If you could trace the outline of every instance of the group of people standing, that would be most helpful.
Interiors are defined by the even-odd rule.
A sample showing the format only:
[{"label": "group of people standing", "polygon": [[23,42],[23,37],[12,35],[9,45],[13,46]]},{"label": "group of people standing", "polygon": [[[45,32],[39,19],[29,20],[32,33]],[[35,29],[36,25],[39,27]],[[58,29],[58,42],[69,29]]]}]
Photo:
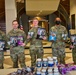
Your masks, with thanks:
[{"label": "group of people standing", "polygon": [[[12,23],[12,27],[14,28],[10,31],[9,31],[7,35],[4,34],[3,36],[3,33],[1,33],[2,31],[0,33],[0,37],[2,38],[0,38],[2,41],[4,36],[4,39],[5,38],[7,38],[3,40],[8,41],[7,42],[8,46],[10,49],[10,56],[12,60],[13,64],[13,68],[18,68],[18,60],[19,62],[21,67],[25,67],[26,66],[25,62],[25,58],[24,49],[28,42],[30,41],[30,50],[29,48],[31,59],[31,66],[35,66],[36,62],[36,57],[39,58],[43,58],[43,52],[44,54],[43,49],[42,40],[40,40],[36,39],[38,27],[38,24],[39,22],[37,18],[34,18],[33,20],[33,24],[34,26],[28,31],[31,32],[31,30],[34,34],[33,37],[32,37],[28,35],[26,37],[26,33],[22,30],[18,28],[19,24],[18,24],[17,20],[13,20]],[[3,63],[4,53],[2,56],[0,53],[0,62],[1,60],[0,64],[0,68],[3,68]],[[22,41],[20,45],[20,41],[18,41],[18,37],[22,37],[22,40],[21,38]],[[46,38],[48,37],[43,37],[44,40],[48,39]],[[3,50],[0,50],[1,53],[3,53]],[[14,44],[15,41],[15,46]],[[14,38],[14,42],[13,40]]]},{"label": "group of people standing", "polygon": [[[26,66],[25,62],[25,58],[24,49],[26,46],[28,42],[30,42],[30,46],[29,50],[31,58],[31,66],[34,66],[35,68],[36,64],[36,60],[37,58],[41,58],[42,60],[44,53],[43,47],[42,40],[37,39],[37,31],[39,26],[38,24],[39,22],[37,18],[34,18],[33,21],[33,26],[29,31],[29,32],[33,32],[34,33],[32,37],[29,35],[26,36],[26,34],[22,29],[21,31],[18,27],[19,25],[17,21],[18,20],[13,20],[12,24],[13,28],[6,36],[1,30],[0,33],[0,40],[3,40],[8,42],[8,46],[10,49],[10,56],[12,60],[13,64],[13,68],[18,68],[18,60],[19,62],[21,67],[25,67]],[[66,28],[65,27],[61,25],[61,20],[58,16],[55,20],[55,26],[51,27],[50,30],[50,31],[55,33],[56,35],[56,41],[52,41],[52,55],[56,57],[58,57],[59,64],[60,63],[66,64],[65,63],[65,41],[68,39],[63,39],[62,37],[63,33],[67,35],[68,35],[67,32]],[[1,69],[5,67],[3,65],[4,57],[3,50],[0,50],[0,67]],[[10,38],[14,38],[12,37],[16,37],[17,40],[20,36],[21,40],[21,43],[20,41],[16,42],[16,45],[13,45],[11,42]],[[47,40],[47,32],[46,34],[43,38],[43,40]],[[53,33],[52,36],[55,36]]]}]

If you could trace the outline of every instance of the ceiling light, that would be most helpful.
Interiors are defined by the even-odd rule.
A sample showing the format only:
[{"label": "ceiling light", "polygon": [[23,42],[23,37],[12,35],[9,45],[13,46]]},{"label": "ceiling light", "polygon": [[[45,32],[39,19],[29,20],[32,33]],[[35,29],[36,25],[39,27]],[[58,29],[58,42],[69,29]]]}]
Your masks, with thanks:
[{"label": "ceiling light", "polygon": [[66,0],[61,0],[64,1]]}]

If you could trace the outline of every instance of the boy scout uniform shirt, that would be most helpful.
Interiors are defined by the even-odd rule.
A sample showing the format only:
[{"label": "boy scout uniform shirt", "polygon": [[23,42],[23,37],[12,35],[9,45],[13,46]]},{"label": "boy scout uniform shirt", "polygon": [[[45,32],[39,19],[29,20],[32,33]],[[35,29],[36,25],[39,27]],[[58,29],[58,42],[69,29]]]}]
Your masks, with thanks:
[{"label": "boy scout uniform shirt", "polygon": [[[65,42],[63,42],[62,33],[63,35],[63,33],[68,35],[67,31],[65,27],[61,25],[57,26],[56,25],[54,26],[50,29],[50,32],[54,32],[56,35],[56,42],[55,40],[52,44],[52,48],[60,48],[58,47],[63,48],[65,47]],[[66,38],[66,40],[67,40],[67,39]]]}]

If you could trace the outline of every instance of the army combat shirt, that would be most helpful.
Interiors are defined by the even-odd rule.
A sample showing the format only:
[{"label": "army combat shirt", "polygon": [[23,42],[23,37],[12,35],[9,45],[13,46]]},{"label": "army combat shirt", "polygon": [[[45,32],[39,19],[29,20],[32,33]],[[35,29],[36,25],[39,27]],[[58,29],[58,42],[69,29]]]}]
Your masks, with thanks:
[{"label": "army combat shirt", "polygon": [[22,36],[23,38],[23,43],[26,39],[26,35],[25,32],[19,29],[14,30],[13,28],[7,35],[8,41],[10,41],[10,37],[16,36],[19,37],[17,36]]},{"label": "army combat shirt", "polygon": [[34,34],[30,40],[30,38],[25,41],[25,45],[26,44],[30,41],[30,45],[33,46],[38,47],[42,47],[43,45],[42,44],[42,40],[36,39],[37,38],[37,34],[38,28],[34,27],[32,27],[29,31],[29,32],[33,32]]},{"label": "army combat shirt", "polygon": [[62,34],[67,34],[68,36],[66,28],[64,26],[60,25],[57,26],[56,24],[55,26],[51,27],[50,32],[54,32],[56,35],[56,41],[52,42],[52,48],[64,48],[65,46],[65,42],[63,42]]}]

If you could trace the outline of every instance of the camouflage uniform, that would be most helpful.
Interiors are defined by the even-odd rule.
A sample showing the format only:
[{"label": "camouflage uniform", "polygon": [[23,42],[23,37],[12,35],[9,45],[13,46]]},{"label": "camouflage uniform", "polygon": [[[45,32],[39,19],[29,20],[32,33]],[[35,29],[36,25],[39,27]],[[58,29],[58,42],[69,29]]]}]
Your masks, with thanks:
[{"label": "camouflage uniform", "polygon": [[56,39],[57,37],[56,41],[53,41],[52,44],[52,55],[58,57],[58,61],[61,63],[65,64],[65,42],[63,42],[62,34],[65,33],[63,34],[67,34],[67,31],[65,27],[61,25],[57,26],[56,25],[52,27],[51,26],[50,32],[54,32],[56,35]]},{"label": "camouflage uniform", "polygon": [[[74,49],[73,47],[72,53],[74,64],[76,64],[76,44],[75,42]],[[76,42],[76,38],[74,39],[75,41]]]},{"label": "camouflage uniform", "polygon": [[[70,30],[70,38],[72,34],[72,36],[75,36],[74,43],[70,42],[72,46],[73,45],[74,47],[72,48],[72,57],[73,57],[73,60],[75,65],[76,64],[76,30],[73,30],[73,31]],[[74,44],[75,43],[75,44]]]},{"label": "camouflage uniform", "polygon": [[29,48],[31,59],[31,66],[36,66],[36,60],[37,58],[41,58],[42,60],[44,52],[43,49],[42,40],[36,39],[37,37],[37,32],[38,28],[34,27],[33,27],[28,31],[30,32],[34,32],[34,34],[32,38],[31,39],[27,39],[27,41],[25,41],[25,45],[26,44],[30,41],[30,50]]},{"label": "camouflage uniform", "polygon": [[[18,68],[18,59],[19,61],[19,62],[21,66],[21,67],[25,67],[25,60],[24,47],[22,46],[18,46],[12,47],[14,46],[10,45],[10,55],[13,62],[13,68]],[[13,36],[22,36],[23,37],[23,41],[25,41],[26,37],[25,33],[23,33],[25,32],[19,29],[15,29],[17,30],[12,29],[7,35],[8,40],[10,41],[10,37]]]},{"label": "camouflage uniform", "polygon": [[[1,69],[5,68],[3,66],[4,57],[4,53],[3,50],[0,49],[0,69]],[[5,33],[1,31],[0,32],[0,41],[4,40],[5,42],[6,38]],[[0,44],[1,44],[1,43],[0,42]]]}]

